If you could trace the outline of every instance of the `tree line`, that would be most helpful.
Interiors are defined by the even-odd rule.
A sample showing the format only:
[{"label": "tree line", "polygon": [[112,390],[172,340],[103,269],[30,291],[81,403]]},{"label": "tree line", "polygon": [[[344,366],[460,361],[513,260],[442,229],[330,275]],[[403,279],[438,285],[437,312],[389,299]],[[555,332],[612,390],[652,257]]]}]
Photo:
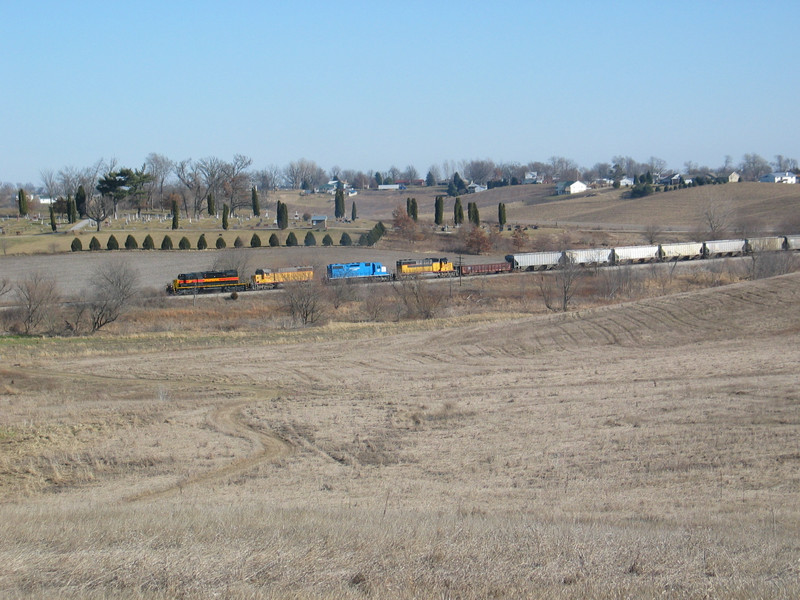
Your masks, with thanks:
[{"label": "tree line", "polygon": [[[212,157],[176,161],[157,153],[150,153],[139,168],[119,166],[116,160],[99,160],[86,168],[65,167],[57,171],[46,169],[40,172],[40,185],[28,184],[22,185],[0,184],[0,206],[12,206],[23,189],[29,198],[34,194],[43,195],[55,201],[54,211],[71,219],[85,216],[100,222],[117,212],[121,205],[137,210],[168,210],[175,202],[185,216],[195,218],[204,213],[214,214],[225,204],[231,216],[247,208],[259,217],[263,208],[269,210],[268,194],[277,189],[314,190],[330,181],[343,182],[356,189],[374,188],[383,183],[404,182],[446,186],[450,196],[465,195],[468,181],[489,187],[523,183],[535,174],[536,181],[553,181],[633,178],[648,171],[655,180],[678,169],[668,170],[666,161],[656,157],[640,162],[628,156],[613,156],[609,162],[599,162],[590,167],[582,167],[569,158],[554,156],[545,161],[495,163],[492,159],[449,161],[431,165],[423,178],[412,164],[401,170],[394,166],[384,171],[362,171],[334,166],[326,170],[313,161],[302,158],[289,163],[282,168],[272,165],[259,169],[252,169],[253,159],[238,153],[229,160]],[[726,175],[736,170],[744,180],[754,181],[773,170],[798,172],[798,160],[778,154],[771,163],[757,153],[748,153],[738,163],[727,155],[722,165],[713,168],[690,161],[685,162],[680,172],[691,178]],[[337,218],[344,218],[344,206],[337,201]],[[25,214],[26,207],[19,205],[20,214]],[[264,197],[253,197],[258,192]]]}]

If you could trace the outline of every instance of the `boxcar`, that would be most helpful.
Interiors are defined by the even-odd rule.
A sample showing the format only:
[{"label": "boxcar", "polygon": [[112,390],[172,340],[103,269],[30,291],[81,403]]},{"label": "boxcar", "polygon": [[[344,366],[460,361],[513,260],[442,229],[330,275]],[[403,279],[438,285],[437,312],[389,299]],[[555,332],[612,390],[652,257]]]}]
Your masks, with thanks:
[{"label": "boxcar", "polygon": [[564,254],[560,251],[548,251],[544,252],[537,252],[506,255],[506,261],[510,263],[514,269],[529,270],[540,270],[553,269],[558,267]]}]

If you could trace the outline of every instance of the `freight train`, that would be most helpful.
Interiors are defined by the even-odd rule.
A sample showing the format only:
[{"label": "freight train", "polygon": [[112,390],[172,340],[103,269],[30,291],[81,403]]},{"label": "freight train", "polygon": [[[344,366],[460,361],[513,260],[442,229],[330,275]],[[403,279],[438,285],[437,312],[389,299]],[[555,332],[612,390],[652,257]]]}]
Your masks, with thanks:
[{"label": "freight train", "polygon": [[[749,255],[763,252],[800,251],[800,235],[789,235],[695,242],[686,242],[604,248],[577,249],[510,254],[505,257],[506,262],[479,264],[455,264],[446,258],[404,259],[397,261],[394,274],[381,262],[333,263],[326,266],[326,281],[360,282],[387,281],[413,277],[444,277],[498,274],[516,271],[532,271],[558,269],[567,264],[586,266],[608,266],[643,263],[706,259]],[[259,269],[248,279],[241,279],[236,270],[199,272],[179,275],[167,288],[169,294],[183,294],[213,292],[227,292],[276,288],[287,282],[306,282],[314,279],[313,267],[291,267],[277,270]]]}]

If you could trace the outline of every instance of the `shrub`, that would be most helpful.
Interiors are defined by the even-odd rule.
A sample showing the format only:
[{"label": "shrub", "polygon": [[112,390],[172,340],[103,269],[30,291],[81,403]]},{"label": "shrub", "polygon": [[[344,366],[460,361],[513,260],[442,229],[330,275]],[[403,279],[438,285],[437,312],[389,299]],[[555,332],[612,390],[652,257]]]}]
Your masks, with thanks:
[{"label": "shrub", "polygon": [[101,249],[101,247],[100,243],[97,239],[94,235],[90,241],[89,247],[90,251],[96,251]]},{"label": "shrub", "polygon": [[218,249],[222,249],[226,248],[227,245],[223,237],[221,235],[217,238],[216,243],[216,248]]},{"label": "shrub", "polygon": [[359,238],[359,243],[358,241],[359,246],[368,246],[372,245],[372,243],[370,237],[367,233],[362,233]]},{"label": "shrub", "polygon": [[119,250],[119,244],[115,236],[112,234],[109,238],[107,242],[107,249],[110,250]]},{"label": "shrub", "polygon": [[240,236],[237,236],[234,241],[234,247],[236,248],[240,248],[244,246],[244,244]]},{"label": "shrub", "polygon": [[187,237],[183,236],[179,242],[179,249],[183,250],[187,250],[191,248],[191,244]]},{"label": "shrub", "polygon": [[80,239],[76,237],[77,238],[74,238],[71,244],[71,251],[74,252],[82,251],[82,243]]},{"label": "shrub", "polygon": [[307,247],[316,246],[316,239],[312,232],[310,230],[306,235],[304,241],[304,245]]},{"label": "shrub", "polygon": [[173,248],[173,243],[169,235],[165,235],[165,236],[162,241],[161,246],[161,250],[172,250]]},{"label": "shrub", "polygon": [[294,232],[290,232],[287,237],[286,242],[286,246],[296,246],[298,245],[298,241]]},{"label": "shrub", "polygon": [[198,240],[197,245],[197,249],[199,250],[203,250],[207,249],[208,246],[207,241],[204,234],[201,234],[201,235]]},{"label": "shrub", "polygon": [[269,246],[272,247],[278,247],[280,244],[278,237],[275,233],[272,233],[269,239]]},{"label": "shrub", "polygon": [[339,242],[341,246],[351,246],[352,244],[352,240],[348,233],[347,232],[343,232],[340,239],[340,242]]},{"label": "shrub", "polygon": [[154,245],[154,241],[151,235],[149,233],[144,240],[142,246],[143,250],[153,250],[155,246]]},{"label": "shrub", "polygon": [[128,250],[134,250],[138,248],[138,243],[134,237],[130,234],[129,234],[126,239],[125,244],[125,248]]},{"label": "shrub", "polygon": [[323,239],[322,242],[323,246],[331,246],[333,245],[333,241],[330,235],[326,234]]},{"label": "shrub", "polygon": [[261,247],[261,241],[259,236],[255,233],[254,233],[250,241],[250,247],[255,248]]}]

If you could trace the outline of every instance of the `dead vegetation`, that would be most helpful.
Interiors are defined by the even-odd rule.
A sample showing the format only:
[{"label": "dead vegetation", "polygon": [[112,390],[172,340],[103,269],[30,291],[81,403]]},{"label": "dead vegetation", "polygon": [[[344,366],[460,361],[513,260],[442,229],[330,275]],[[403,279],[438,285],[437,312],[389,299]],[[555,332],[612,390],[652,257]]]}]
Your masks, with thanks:
[{"label": "dead vegetation", "polygon": [[[185,324],[184,331],[133,332],[135,319],[88,339],[3,340],[0,397],[0,535],[0,591],[11,597],[177,597],[285,598],[540,597],[792,598],[798,596],[799,533],[796,372],[798,340],[797,274],[699,290],[691,278],[728,279],[733,265],[711,274],[679,266],[669,273],[672,289],[695,290],[619,304],[599,303],[565,313],[448,318],[371,324],[356,323],[287,330],[274,335],[256,329],[222,334],[207,322],[234,309],[259,322],[261,298],[165,304],[160,315]],[[610,283],[599,273],[586,277],[587,286],[624,298],[627,289],[658,287],[645,267]],[[511,296],[497,296],[496,286],[477,280],[456,303],[507,306]],[[536,291],[530,279],[509,277],[507,292]],[[345,300],[337,311],[363,312],[362,300]]]}]

